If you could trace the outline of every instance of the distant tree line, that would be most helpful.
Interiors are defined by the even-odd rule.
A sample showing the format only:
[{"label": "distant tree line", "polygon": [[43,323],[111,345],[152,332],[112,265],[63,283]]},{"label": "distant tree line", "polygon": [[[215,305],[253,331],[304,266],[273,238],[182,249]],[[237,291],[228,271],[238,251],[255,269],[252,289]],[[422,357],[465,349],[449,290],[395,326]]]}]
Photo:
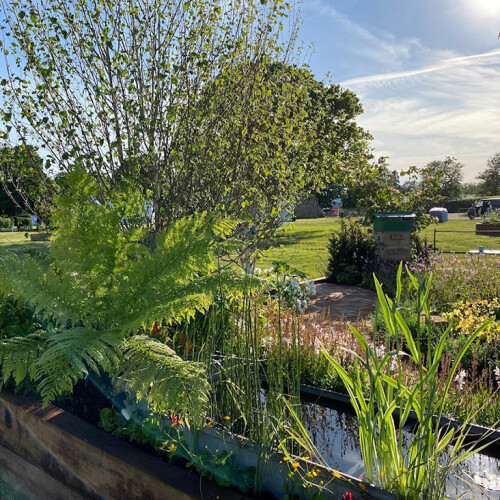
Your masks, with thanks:
[{"label": "distant tree line", "polygon": [[478,182],[463,182],[463,173],[464,165],[455,158],[449,156],[442,160],[435,160],[430,162],[423,168],[410,167],[407,171],[398,172],[389,168],[386,158],[382,158],[372,167],[371,172],[360,181],[356,179],[347,179],[347,182],[332,182],[324,189],[315,194],[321,206],[328,207],[334,199],[341,198],[343,208],[362,208],[370,212],[381,209],[401,209],[418,210],[418,207],[429,206],[441,200],[453,200],[465,195],[473,197],[500,195],[500,152],[488,159],[485,170],[481,171],[477,176]]}]

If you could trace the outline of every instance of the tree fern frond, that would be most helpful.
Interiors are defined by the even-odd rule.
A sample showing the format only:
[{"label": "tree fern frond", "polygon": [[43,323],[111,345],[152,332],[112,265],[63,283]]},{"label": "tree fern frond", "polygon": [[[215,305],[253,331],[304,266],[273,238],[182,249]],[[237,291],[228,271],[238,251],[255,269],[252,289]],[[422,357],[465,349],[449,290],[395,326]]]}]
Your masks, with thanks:
[{"label": "tree fern frond", "polygon": [[107,331],[103,332],[81,327],[64,330],[58,330],[51,332],[47,339],[44,351],[34,364],[34,378],[38,383],[37,387],[44,402],[48,403],[57,397],[72,390],[77,381],[87,376],[90,370],[98,374],[103,371],[109,373],[115,372],[121,357],[120,345],[122,338],[117,332]]},{"label": "tree fern frond", "polygon": [[207,381],[207,375],[202,364],[197,362],[183,361],[174,351],[164,344],[146,336],[133,336],[124,341],[124,358],[116,375],[119,380],[125,382],[127,389],[134,391],[138,398],[144,398],[159,412],[166,412],[176,414],[191,421],[195,426],[201,425],[206,414],[210,387]]},{"label": "tree fern frond", "polygon": [[27,304],[33,306],[37,315],[45,319],[54,320],[62,323],[71,318],[78,318],[82,322],[85,316],[82,312],[82,298],[80,292],[68,278],[62,278],[51,268],[38,262],[29,256],[22,258],[11,252],[0,249],[0,266],[2,270],[3,278],[2,292],[11,288],[15,295]]},{"label": "tree fern frond", "polygon": [[15,337],[0,341],[0,356],[2,372],[2,377],[4,385],[12,376],[16,384],[19,384],[29,375],[32,380],[35,376],[35,362],[43,352],[47,336],[46,332],[41,331],[36,333],[28,335],[25,337]]},{"label": "tree fern frond", "polygon": [[157,320],[165,320],[168,324],[192,319],[197,311],[202,313],[206,312],[217,296],[222,295],[226,297],[240,296],[244,290],[250,292],[260,286],[260,282],[250,277],[239,275],[229,270],[203,276],[184,284],[170,283],[170,287],[156,288],[152,285],[137,292],[135,300],[128,307],[129,312],[125,321],[120,324],[125,332],[133,332],[142,326],[148,327]]}]

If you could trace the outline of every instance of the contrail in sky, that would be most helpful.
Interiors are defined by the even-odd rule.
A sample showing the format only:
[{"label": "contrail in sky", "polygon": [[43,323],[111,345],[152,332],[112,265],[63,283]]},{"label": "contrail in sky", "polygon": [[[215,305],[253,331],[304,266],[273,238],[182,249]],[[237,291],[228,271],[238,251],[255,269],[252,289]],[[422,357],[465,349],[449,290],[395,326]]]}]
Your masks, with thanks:
[{"label": "contrail in sky", "polygon": [[500,56],[500,49],[484,53],[448,59],[437,64],[425,67],[420,69],[401,72],[377,74],[346,80],[340,83],[343,86],[356,85],[360,84],[381,82],[424,74],[434,72],[468,63],[470,61]]}]

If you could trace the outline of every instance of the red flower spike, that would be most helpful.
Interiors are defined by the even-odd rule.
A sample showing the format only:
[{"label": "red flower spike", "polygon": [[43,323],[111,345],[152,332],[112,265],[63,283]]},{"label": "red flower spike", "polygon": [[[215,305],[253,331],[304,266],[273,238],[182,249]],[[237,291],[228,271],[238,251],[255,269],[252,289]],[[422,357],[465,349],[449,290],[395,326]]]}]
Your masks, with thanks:
[{"label": "red flower spike", "polygon": [[353,500],[353,497],[351,493],[350,492],[346,492],[342,497],[342,500]]},{"label": "red flower spike", "polygon": [[152,333],[155,334],[159,333],[160,331],[160,327],[159,329],[158,323],[156,320],[153,326]]}]

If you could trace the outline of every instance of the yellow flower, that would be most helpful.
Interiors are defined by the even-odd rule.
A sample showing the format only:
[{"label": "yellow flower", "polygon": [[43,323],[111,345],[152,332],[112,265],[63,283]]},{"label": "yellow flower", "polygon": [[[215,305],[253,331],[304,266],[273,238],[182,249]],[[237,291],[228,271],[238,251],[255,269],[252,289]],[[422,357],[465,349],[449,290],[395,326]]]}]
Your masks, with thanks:
[{"label": "yellow flower", "polygon": [[184,423],[182,419],[179,419],[178,422],[179,425],[183,425]]},{"label": "yellow flower", "polygon": [[230,416],[224,416],[223,418],[227,421],[231,420],[230,419]]},{"label": "yellow flower", "polygon": [[298,462],[294,462],[291,464],[294,469],[296,470],[300,465],[300,463]]},{"label": "yellow flower", "polygon": [[205,424],[205,428],[206,426],[207,428],[212,426],[213,425],[211,421],[207,421]]},{"label": "yellow flower", "polygon": [[303,458],[303,460],[309,460],[310,457],[309,456],[305,456],[301,458]]},{"label": "yellow flower", "polygon": [[288,461],[289,459],[288,455],[287,457],[286,455],[283,459],[284,461]]},{"label": "yellow flower", "polygon": [[174,452],[176,451],[177,447],[173,442],[169,447],[168,450],[173,453]]},{"label": "yellow flower", "polygon": [[362,490],[367,491],[367,488],[365,484],[363,483],[359,483],[359,486]]},{"label": "yellow flower", "polygon": [[162,443],[161,449],[163,449],[168,445],[169,441],[166,441]]},{"label": "yellow flower", "polygon": [[335,471],[333,471],[333,476],[336,478],[341,478],[341,474],[340,476],[339,472]]}]

